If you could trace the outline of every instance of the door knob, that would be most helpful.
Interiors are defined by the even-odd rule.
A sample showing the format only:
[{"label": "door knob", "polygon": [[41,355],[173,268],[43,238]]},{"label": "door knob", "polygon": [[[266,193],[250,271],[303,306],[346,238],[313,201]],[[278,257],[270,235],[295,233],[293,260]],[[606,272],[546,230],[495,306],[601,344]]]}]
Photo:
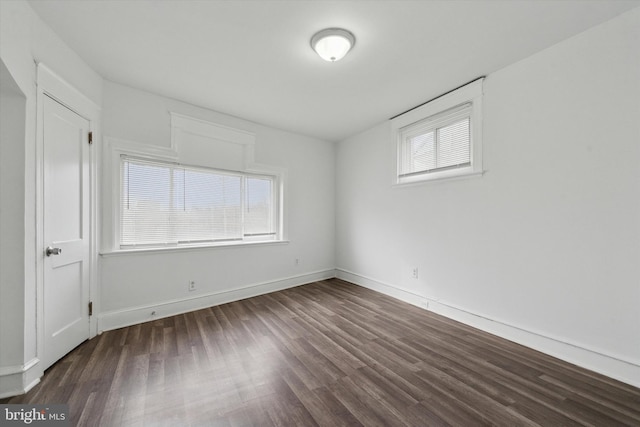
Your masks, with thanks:
[{"label": "door knob", "polygon": [[54,248],[50,246],[48,247],[47,247],[45,252],[46,254],[46,256],[57,255],[61,254],[62,253],[62,249],[60,248]]}]

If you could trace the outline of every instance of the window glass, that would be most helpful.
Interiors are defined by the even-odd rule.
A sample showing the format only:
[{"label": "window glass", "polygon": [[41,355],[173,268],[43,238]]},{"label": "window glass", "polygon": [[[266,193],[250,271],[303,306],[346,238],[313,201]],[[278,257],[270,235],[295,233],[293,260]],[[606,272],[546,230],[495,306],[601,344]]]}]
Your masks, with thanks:
[{"label": "window glass", "polygon": [[275,177],[191,167],[181,165],[155,162],[123,156],[121,160],[121,199],[120,244],[122,248],[141,246],[158,246],[200,244],[225,241],[260,240],[274,240],[277,235]]}]

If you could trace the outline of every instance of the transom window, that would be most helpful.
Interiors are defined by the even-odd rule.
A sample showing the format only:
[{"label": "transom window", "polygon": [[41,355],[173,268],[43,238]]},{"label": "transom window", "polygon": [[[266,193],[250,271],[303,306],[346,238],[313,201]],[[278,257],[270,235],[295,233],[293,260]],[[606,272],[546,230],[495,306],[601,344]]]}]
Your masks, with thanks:
[{"label": "transom window", "polygon": [[414,174],[426,173],[451,169],[469,167],[471,162],[471,143],[470,124],[471,104],[466,104],[438,116],[429,118],[402,129],[400,177],[404,177]]},{"label": "transom window", "polygon": [[482,173],[482,121],[481,108],[483,79],[479,79],[392,119],[395,150],[397,154],[394,180],[394,184],[403,184],[468,175],[478,175]]},{"label": "transom window", "polygon": [[276,176],[228,171],[153,161],[121,155],[120,167],[121,185],[119,246],[123,249],[141,247],[155,247],[189,245],[203,245],[222,242],[269,241],[278,239],[277,203],[278,193]]}]

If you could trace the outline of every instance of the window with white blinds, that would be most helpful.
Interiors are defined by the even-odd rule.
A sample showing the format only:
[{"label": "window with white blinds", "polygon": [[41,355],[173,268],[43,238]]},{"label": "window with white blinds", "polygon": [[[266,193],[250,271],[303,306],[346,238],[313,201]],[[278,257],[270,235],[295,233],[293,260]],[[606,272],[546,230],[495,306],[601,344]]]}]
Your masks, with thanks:
[{"label": "window with white blinds", "polygon": [[261,241],[276,240],[278,234],[276,217],[277,201],[276,177],[187,166],[176,164],[151,161],[122,155],[120,163],[121,186],[120,213],[120,248],[125,248],[215,244],[221,242]]},{"label": "window with white blinds", "polygon": [[406,184],[437,179],[456,177],[466,175],[482,175],[482,119],[481,112],[483,79],[481,78],[392,119],[392,129],[395,136],[394,142],[397,155],[397,167],[394,179],[394,184]]},{"label": "window with white blinds", "polygon": [[471,158],[471,141],[470,126],[471,104],[465,104],[435,117],[431,117],[402,129],[401,134],[402,141],[400,148],[401,154],[400,177],[431,172],[470,166]]}]

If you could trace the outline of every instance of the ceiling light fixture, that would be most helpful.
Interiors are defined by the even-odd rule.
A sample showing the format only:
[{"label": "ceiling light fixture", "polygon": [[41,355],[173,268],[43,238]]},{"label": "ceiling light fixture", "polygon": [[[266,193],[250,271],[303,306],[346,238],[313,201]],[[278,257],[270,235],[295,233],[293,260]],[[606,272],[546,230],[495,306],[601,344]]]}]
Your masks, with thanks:
[{"label": "ceiling light fixture", "polygon": [[346,30],[338,28],[328,28],[315,33],[311,39],[311,47],[321,58],[327,61],[334,62],[339,60],[345,56],[355,44],[355,38],[353,34]]}]

